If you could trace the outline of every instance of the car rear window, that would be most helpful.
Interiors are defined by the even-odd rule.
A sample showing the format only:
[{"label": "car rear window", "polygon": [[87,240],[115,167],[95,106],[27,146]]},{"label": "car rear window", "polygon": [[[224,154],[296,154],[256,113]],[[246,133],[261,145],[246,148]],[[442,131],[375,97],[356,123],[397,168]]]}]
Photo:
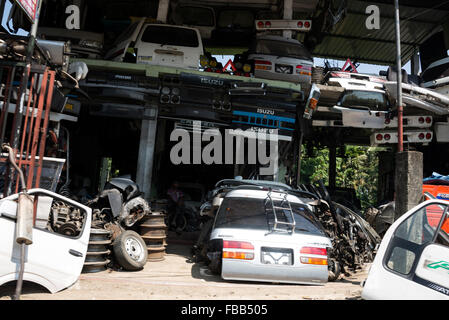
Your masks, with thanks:
[{"label": "car rear window", "polygon": [[313,61],[313,59],[310,53],[305,46],[300,43],[296,44],[278,40],[265,40],[258,40],[252,45],[252,49],[249,51],[254,51],[254,53],[270,55],[278,56],[283,57],[288,57]]},{"label": "car rear window", "polygon": [[194,30],[190,29],[176,27],[158,26],[147,26],[143,34],[141,39],[143,42],[154,43],[164,45],[169,45],[189,47],[199,47],[198,35]]},{"label": "car rear window", "polygon": [[359,90],[347,90],[342,97],[340,101],[340,104],[345,107],[350,107],[357,108],[358,106],[367,107],[372,110],[381,110],[383,111],[388,109],[389,105],[388,99],[387,99],[386,95],[380,92],[367,91]]},{"label": "car rear window", "polygon": [[[259,230],[263,230],[270,231],[274,221],[271,211],[266,209],[271,203],[266,204],[265,199],[261,199],[237,197],[224,198],[217,215],[215,223],[215,227],[226,228],[233,228]],[[311,213],[304,205],[291,203],[292,210],[294,214],[295,224],[295,232],[300,233],[304,233],[325,236],[324,232],[316,221]],[[290,222],[290,213],[277,211],[279,221]]]}]

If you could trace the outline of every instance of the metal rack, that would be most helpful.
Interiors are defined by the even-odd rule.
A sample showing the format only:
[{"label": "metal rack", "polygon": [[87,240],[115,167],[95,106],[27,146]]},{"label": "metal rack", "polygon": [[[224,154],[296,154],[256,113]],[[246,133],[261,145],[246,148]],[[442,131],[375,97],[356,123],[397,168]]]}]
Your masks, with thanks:
[{"label": "metal rack", "polygon": [[[281,196],[274,195],[271,189],[270,189],[265,200],[265,206],[267,211],[267,215],[270,211],[273,215],[274,219],[274,223],[272,228],[269,232],[285,232],[293,234],[295,229],[296,223],[292,209],[290,203],[287,198],[288,194],[287,192],[277,191]],[[281,214],[287,218],[287,214],[291,217],[291,222],[285,221],[281,221],[280,218]],[[284,229],[279,227],[282,225],[287,227]],[[274,203],[278,202],[279,204]]]}]

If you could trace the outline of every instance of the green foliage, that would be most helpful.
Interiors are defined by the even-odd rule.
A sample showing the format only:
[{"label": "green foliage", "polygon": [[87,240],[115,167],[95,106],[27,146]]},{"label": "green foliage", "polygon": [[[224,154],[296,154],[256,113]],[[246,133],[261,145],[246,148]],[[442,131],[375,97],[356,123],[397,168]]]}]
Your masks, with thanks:
[{"label": "green foliage", "polygon": [[[378,158],[377,150],[368,147],[356,146],[346,146],[343,157],[337,157],[336,170],[336,187],[349,188],[355,190],[357,196],[360,201],[363,210],[371,205],[373,206],[377,205]],[[329,182],[328,168],[329,158],[329,149],[314,149],[312,157],[308,157],[303,147],[301,170],[301,183],[309,184],[316,184],[321,178],[326,186]]]}]

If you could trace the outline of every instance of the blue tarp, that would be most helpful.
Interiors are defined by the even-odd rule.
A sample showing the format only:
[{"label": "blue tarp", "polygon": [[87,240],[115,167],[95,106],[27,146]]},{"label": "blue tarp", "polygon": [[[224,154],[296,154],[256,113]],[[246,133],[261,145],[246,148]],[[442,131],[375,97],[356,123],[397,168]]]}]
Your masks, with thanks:
[{"label": "blue tarp", "polygon": [[449,175],[445,176],[435,172],[433,172],[431,176],[423,179],[423,183],[425,184],[438,185],[449,185]]}]

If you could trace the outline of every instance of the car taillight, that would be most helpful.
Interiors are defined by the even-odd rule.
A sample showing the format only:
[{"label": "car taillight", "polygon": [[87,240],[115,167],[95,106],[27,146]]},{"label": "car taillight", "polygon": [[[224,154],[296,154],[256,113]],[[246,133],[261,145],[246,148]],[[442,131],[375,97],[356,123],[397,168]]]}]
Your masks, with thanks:
[{"label": "car taillight", "polygon": [[377,134],[376,136],[376,140],[381,141],[383,138],[382,134]]},{"label": "car taillight", "polygon": [[264,65],[271,65],[272,63],[270,61],[262,60],[255,60],[255,64]]},{"label": "car taillight", "polygon": [[318,258],[310,257],[300,257],[300,262],[304,264],[324,265],[326,265],[328,264],[327,259]]},{"label": "car taillight", "polygon": [[258,21],[257,25],[259,28],[263,28],[264,27],[264,23],[262,21]]},{"label": "car taillight", "polygon": [[425,121],[426,121],[427,124],[430,124],[432,121],[431,117],[426,117]]},{"label": "car taillight", "polygon": [[318,100],[314,98],[311,98],[309,104],[309,108],[313,110],[315,110],[317,106]]},{"label": "car taillight", "polygon": [[300,20],[297,24],[298,27],[301,28],[303,27],[303,22],[301,21]]},{"label": "car taillight", "polygon": [[272,63],[270,61],[260,60],[255,60],[254,63],[255,64],[254,69],[265,70],[271,70],[272,66],[271,68]]},{"label": "car taillight", "polygon": [[254,258],[254,253],[252,252],[233,251],[225,250],[226,249],[237,249],[250,250],[254,250],[254,246],[250,243],[248,242],[236,241],[232,241],[224,240],[223,243],[223,249],[222,257],[225,259],[232,259],[253,260]]},{"label": "car taillight", "polygon": [[302,247],[300,251],[301,254],[305,254],[322,255],[327,256],[327,250],[326,248],[310,247]]},{"label": "car taillight", "polygon": [[222,258],[227,259],[234,259],[249,260],[253,260],[254,258],[254,253],[250,252],[239,252],[227,251],[223,251]]},{"label": "car taillight", "polygon": [[233,241],[224,240],[223,243],[223,248],[230,248],[243,249],[254,250],[254,246],[250,243],[249,242]]},{"label": "car taillight", "polygon": [[271,26],[271,22],[270,21],[266,21],[265,23],[265,27],[268,28],[272,27]]},{"label": "car taillight", "polygon": [[306,21],[304,24],[305,29],[306,28],[309,28],[310,26],[310,22]]},{"label": "car taillight", "polygon": [[431,133],[427,133],[426,135],[426,139],[428,140],[431,139],[432,135]]},{"label": "car taillight", "polygon": [[418,120],[420,124],[424,123],[424,121],[425,121],[423,117],[420,117]]},{"label": "car taillight", "polygon": [[386,125],[390,124],[391,120],[390,122],[390,119],[385,119],[385,123]]},{"label": "car taillight", "polygon": [[391,137],[390,134],[386,134],[385,133],[384,138],[386,141],[390,140]]},{"label": "car taillight", "polygon": [[418,136],[419,139],[422,140],[423,140],[425,136],[424,133],[420,133]]},{"label": "car taillight", "polygon": [[296,73],[298,74],[311,76],[312,74],[312,67],[310,66],[301,65],[297,65],[296,68]]},{"label": "car taillight", "polygon": [[[302,247],[300,251],[301,256],[300,257],[300,262],[304,264],[326,265],[328,264],[327,261],[327,248],[311,247]],[[317,257],[303,256],[304,255],[314,255],[325,256],[325,258],[321,257]]]}]

